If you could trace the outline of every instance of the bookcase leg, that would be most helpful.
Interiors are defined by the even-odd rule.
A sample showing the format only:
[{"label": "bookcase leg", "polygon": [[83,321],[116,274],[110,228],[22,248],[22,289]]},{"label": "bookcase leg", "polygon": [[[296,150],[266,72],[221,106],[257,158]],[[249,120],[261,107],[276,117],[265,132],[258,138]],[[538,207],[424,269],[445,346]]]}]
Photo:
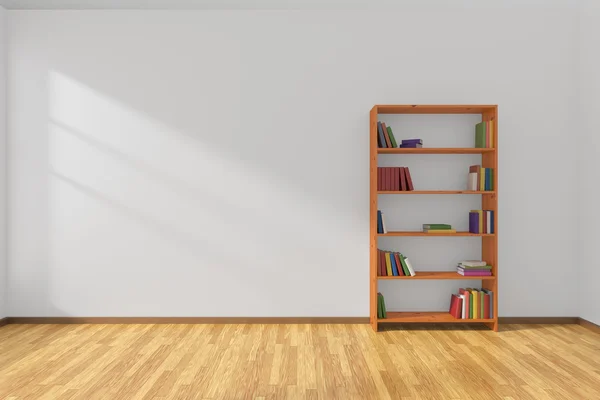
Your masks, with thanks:
[{"label": "bookcase leg", "polygon": [[496,322],[485,323],[491,331],[498,332],[498,321],[494,321]]},{"label": "bookcase leg", "polygon": [[373,320],[375,321],[371,321],[371,323],[370,323],[372,328],[374,332],[377,332],[378,330],[378,325],[377,320]]}]

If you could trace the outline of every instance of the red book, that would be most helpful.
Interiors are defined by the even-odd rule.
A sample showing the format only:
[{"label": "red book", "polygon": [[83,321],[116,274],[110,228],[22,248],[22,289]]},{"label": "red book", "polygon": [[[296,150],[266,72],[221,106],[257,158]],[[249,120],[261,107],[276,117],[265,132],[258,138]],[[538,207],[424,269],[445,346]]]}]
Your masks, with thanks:
[{"label": "red book", "polygon": [[451,300],[450,308],[449,312],[454,318],[459,319],[461,318],[462,308],[462,299],[457,296],[457,295],[453,294]]},{"label": "red book", "polygon": [[409,191],[413,191],[414,189],[411,177],[410,172],[408,167],[404,167],[406,177],[408,188]]},{"label": "red book", "polygon": [[387,276],[387,272],[385,256],[385,252],[381,250],[380,253],[380,260],[382,273],[381,276]]},{"label": "red book", "polygon": [[391,167],[387,167],[387,189],[385,190],[391,191],[393,186],[393,168]]},{"label": "red book", "polygon": [[378,249],[377,252],[377,261],[376,259],[377,265],[377,275],[380,276],[381,276],[381,261],[380,252],[382,251]]},{"label": "red book", "polygon": [[381,125],[382,125],[384,135],[387,145],[388,148],[392,148],[392,144],[388,134],[386,125],[382,121]]},{"label": "red book", "polygon": [[487,212],[485,211],[483,211],[483,231],[482,229],[481,233],[487,233]]},{"label": "red book", "polygon": [[405,169],[404,167],[400,167],[400,190],[405,191],[407,190],[407,186],[405,173]]},{"label": "red book", "polygon": [[393,190],[395,191],[399,191],[400,189],[400,170],[398,167],[394,167],[393,170]]},{"label": "red book", "polygon": [[402,265],[399,258],[399,253],[395,253],[391,254],[393,255],[397,266],[398,272],[400,276],[405,276],[405,274],[402,267],[400,266]]},{"label": "red book", "polygon": [[470,296],[468,291],[462,288],[460,289],[459,290],[459,294],[461,294],[465,296],[464,300],[466,304],[465,303],[466,312],[465,319],[469,319],[470,300]]},{"label": "red book", "polygon": [[485,319],[489,319],[490,317],[490,295],[488,294],[484,294],[484,317]]},{"label": "red book", "polygon": [[377,191],[380,191],[381,189],[381,170],[379,166],[377,169]]},{"label": "red book", "polygon": [[383,185],[382,190],[384,191],[388,191],[388,169],[387,167],[383,167]]}]

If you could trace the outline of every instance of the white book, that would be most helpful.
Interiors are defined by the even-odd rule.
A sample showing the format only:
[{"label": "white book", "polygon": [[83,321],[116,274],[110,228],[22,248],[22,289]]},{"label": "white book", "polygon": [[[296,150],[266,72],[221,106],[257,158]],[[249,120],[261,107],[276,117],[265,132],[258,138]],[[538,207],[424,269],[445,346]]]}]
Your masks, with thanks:
[{"label": "white book", "polygon": [[485,233],[492,233],[491,230],[491,211],[486,211],[487,223],[487,232]]},{"label": "white book", "polygon": [[477,191],[478,178],[478,174],[475,172],[470,172],[468,178],[468,189],[466,190],[473,191]]},{"label": "white book", "polygon": [[386,227],[385,220],[383,212],[381,212],[382,225],[383,229],[383,234],[388,233]]},{"label": "white book", "polygon": [[411,276],[415,276],[416,274],[408,258],[405,258],[404,260]]},{"label": "white book", "polygon": [[462,294],[457,296],[462,299],[462,304],[461,319],[465,319],[466,313],[466,306],[465,295]]},{"label": "white book", "polygon": [[462,261],[458,264],[468,267],[476,267],[485,266],[487,265],[486,261],[476,260],[465,260],[467,261]]}]

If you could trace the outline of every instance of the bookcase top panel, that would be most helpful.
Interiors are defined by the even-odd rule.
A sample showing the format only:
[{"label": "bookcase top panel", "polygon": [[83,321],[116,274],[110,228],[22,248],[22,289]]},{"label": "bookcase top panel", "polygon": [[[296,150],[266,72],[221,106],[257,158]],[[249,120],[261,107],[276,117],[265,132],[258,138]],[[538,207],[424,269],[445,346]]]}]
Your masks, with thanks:
[{"label": "bookcase top panel", "polygon": [[378,114],[476,114],[491,113],[495,114],[497,110],[497,105],[377,105],[373,107],[375,108]]}]

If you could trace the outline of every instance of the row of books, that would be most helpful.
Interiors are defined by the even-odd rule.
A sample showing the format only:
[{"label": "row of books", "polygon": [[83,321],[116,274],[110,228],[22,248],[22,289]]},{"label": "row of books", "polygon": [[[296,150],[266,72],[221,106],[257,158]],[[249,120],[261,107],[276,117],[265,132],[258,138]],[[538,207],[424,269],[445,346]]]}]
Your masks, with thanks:
[{"label": "row of books", "polygon": [[379,291],[378,296],[377,309],[377,313],[378,319],[383,319],[387,318],[387,315],[384,297]]},{"label": "row of books", "polygon": [[470,260],[458,263],[457,268],[457,273],[463,276],[492,276],[491,265],[488,265],[486,261],[476,260]]},{"label": "row of books", "polygon": [[493,168],[483,168],[479,165],[469,166],[468,186],[467,190],[478,191],[494,191],[494,177]]},{"label": "row of books", "polygon": [[377,191],[413,191],[414,188],[410,172],[408,167],[378,167],[377,172]]},{"label": "row of books", "polygon": [[493,210],[471,210],[469,214],[469,233],[478,233],[491,234],[495,233],[495,219]]},{"label": "row of books", "polygon": [[378,276],[415,276],[416,274],[408,258],[398,252],[387,251],[378,249],[377,256],[377,272]]},{"label": "row of books", "polygon": [[493,121],[483,121],[475,125],[475,148],[493,148],[495,130]]},{"label": "row of books", "polygon": [[393,133],[392,128],[388,126],[387,127],[385,123],[377,121],[377,126],[378,136],[377,134],[378,146],[380,148],[421,148],[423,144],[422,139],[406,139],[402,140],[400,144],[398,144]]},{"label": "row of books", "polygon": [[458,294],[452,294],[449,311],[452,316],[458,319],[490,319],[494,318],[494,296],[492,291],[488,289],[476,289],[468,288],[464,289],[460,288]]},{"label": "row of books", "polygon": [[456,229],[452,229],[452,226],[448,224],[423,224],[423,232],[428,233],[456,233]]}]

